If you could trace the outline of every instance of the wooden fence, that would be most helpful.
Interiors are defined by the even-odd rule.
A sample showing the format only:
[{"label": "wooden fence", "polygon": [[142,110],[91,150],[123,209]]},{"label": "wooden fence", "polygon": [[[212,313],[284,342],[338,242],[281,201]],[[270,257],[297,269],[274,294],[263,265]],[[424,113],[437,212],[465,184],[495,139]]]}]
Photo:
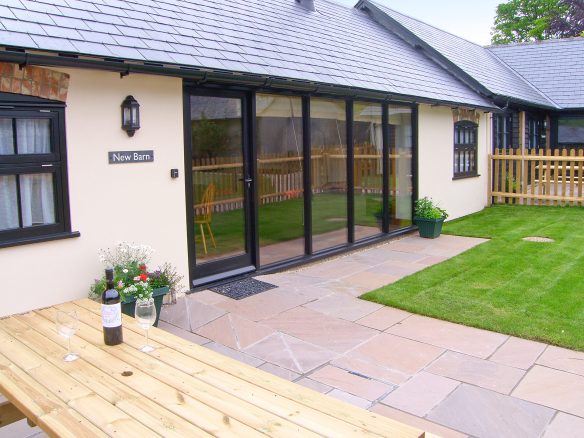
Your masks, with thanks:
[{"label": "wooden fence", "polygon": [[495,150],[489,161],[489,172],[491,179],[489,198],[495,203],[505,203],[529,205],[573,205],[584,206],[583,188],[584,174],[584,149],[570,150],[541,150],[537,151],[504,149]]},{"label": "wooden fence", "polygon": [[[243,195],[241,191],[243,175],[243,165],[238,157],[209,158],[194,159],[192,163],[195,203],[195,213],[199,214],[202,206],[198,203],[205,188],[210,184],[214,184],[216,188],[215,198],[212,204],[214,212],[229,211],[243,207]],[[264,154],[257,161],[258,177],[256,182],[260,196],[260,203],[265,204],[303,197],[303,157],[298,155]],[[318,193],[325,191],[338,190],[346,191],[346,159],[346,148],[338,146],[315,150],[311,156],[311,177],[313,192]],[[372,146],[356,146],[354,159],[355,190],[362,193],[382,193],[382,156]]]}]

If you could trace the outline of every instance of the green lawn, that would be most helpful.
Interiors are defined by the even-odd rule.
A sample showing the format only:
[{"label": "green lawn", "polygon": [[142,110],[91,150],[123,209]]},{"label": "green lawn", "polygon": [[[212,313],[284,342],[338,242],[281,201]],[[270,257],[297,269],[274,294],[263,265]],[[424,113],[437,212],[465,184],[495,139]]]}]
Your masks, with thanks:
[{"label": "green lawn", "polygon": [[[491,240],[451,259],[372,292],[365,294],[362,298],[416,313],[530,339],[537,340],[584,351],[584,209],[577,207],[494,206],[476,214],[445,224],[444,232],[448,234],[490,238]],[[542,236],[554,239],[555,243],[537,243],[522,241],[525,236]]]}]

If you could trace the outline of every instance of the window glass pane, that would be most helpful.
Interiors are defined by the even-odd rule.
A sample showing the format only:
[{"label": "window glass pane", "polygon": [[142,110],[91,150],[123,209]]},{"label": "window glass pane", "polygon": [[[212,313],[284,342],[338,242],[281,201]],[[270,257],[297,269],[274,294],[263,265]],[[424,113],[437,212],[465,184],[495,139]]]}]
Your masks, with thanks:
[{"label": "window glass pane", "polygon": [[558,121],[558,139],[559,143],[584,144],[584,117],[582,118],[560,118]]},{"label": "window glass pane", "polygon": [[413,191],[412,170],[412,139],[411,108],[389,105],[389,200],[390,222],[390,230],[406,227],[412,225],[412,195]]},{"label": "window glass pane", "polygon": [[383,208],[382,201],[382,177],[383,173],[382,156],[383,151],[382,132],[382,105],[377,103],[355,102],[353,111],[354,155],[354,200],[355,222],[355,240],[357,240],[381,233]]},{"label": "window glass pane", "polygon": [[311,98],[311,121],[312,209],[313,252],[347,243],[347,170],[346,119],[346,108],[345,101]]},{"label": "window glass pane", "polygon": [[19,227],[18,214],[16,175],[0,175],[0,230],[14,229]]},{"label": "window glass pane", "polygon": [[46,154],[51,152],[50,135],[50,119],[16,119],[17,139],[17,148],[19,154]]},{"label": "window glass pane", "polygon": [[12,119],[0,119],[0,155],[10,155],[14,154],[14,144],[12,123]]},{"label": "window glass pane", "polygon": [[262,266],[300,256],[305,253],[304,239],[303,170],[302,111],[301,98],[267,94],[256,94],[256,138],[258,158],[257,163],[258,174],[259,210],[258,214],[259,222],[260,261]]},{"label": "window glass pane", "polygon": [[21,206],[23,227],[28,227],[48,224],[52,224],[56,222],[55,211],[54,186],[53,173],[42,173],[40,174],[25,174],[19,176]]}]

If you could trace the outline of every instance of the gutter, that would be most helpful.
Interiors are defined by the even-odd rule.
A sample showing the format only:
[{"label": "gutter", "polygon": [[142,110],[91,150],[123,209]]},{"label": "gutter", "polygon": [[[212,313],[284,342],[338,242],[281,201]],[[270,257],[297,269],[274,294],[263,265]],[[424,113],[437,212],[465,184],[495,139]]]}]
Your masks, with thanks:
[{"label": "gutter", "polygon": [[373,99],[411,104],[422,103],[443,105],[453,107],[462,107],[478,109],[488,112],[501,112],[497,106],[487,106],[420,97],[411,95],[404,95],[354,87],[339,86],[323,83],[265,75],[171,64],[143,63],[119,59],[107,59],[50,52],[27,52],[22,49],[8,49],[0,51],[0,62],[16,63],[22,66],[30,65],[54,67],[85,68],[119,73],[124,76],[130,73],[148,74],[183,78],[196,82],[215,83],[219,84],[248,86],[263,89],[285,90],[322,95],[331,95],[348,98],[357,98]]}]

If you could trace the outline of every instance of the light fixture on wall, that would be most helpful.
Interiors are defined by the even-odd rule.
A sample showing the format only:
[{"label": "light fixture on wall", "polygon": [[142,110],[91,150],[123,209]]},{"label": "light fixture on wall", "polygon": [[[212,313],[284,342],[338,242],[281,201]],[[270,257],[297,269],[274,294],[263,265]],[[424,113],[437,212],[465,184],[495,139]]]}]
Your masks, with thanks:
[{"label": "light fixture on wall", "polygon": [[122,113],[122,129],[131,137],[133,136],[136,130],[140,129],[139,103],[135,100],[133,96],[129,95],[124,100],[121,105]]}]

